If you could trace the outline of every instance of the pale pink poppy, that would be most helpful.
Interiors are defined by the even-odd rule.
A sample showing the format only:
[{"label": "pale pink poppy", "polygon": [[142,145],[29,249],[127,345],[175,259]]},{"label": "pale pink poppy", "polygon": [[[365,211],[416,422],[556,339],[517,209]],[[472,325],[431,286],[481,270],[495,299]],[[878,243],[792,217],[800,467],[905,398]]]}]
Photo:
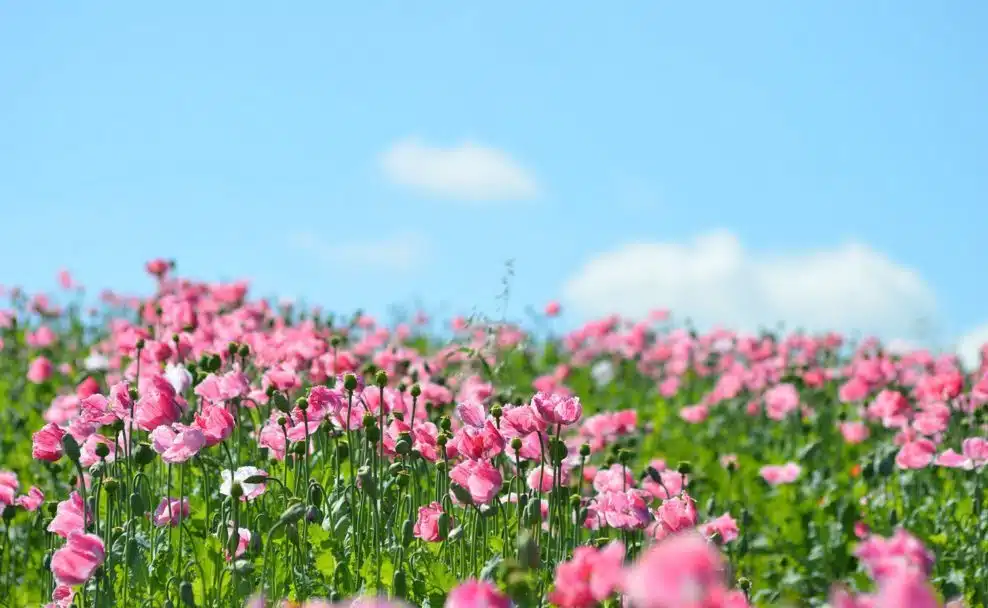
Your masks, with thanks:
[{"label": "pale pink poppy", "polygon": [[929,465],[933,460],[936,450],[935,444],[931,441],[924,438],[920,438],[905,443],[900,449],[895,458],[895,461],[898,467],[904,469],[922,469]]},{"label": "pale pink poppy", "polygon": [[[413,529],[414,536],[428,542],[439,542],[443,540],[439,527],[439,520],[443,513],[443,509],[441,504],[437,502],[433,502],[428,505],[419,508],[418,513],[418,517]],[[452,520],[450,520],[450,526],[452,526]]]},{"label": "pale pink poppy", "polygon": [[150,436],[153,450],[161,455],[163,461],[169,464],[179,464],[187,461],[197,454],[206,444],[206,438],[202,430],[196,427],[187,427],[183,425],[177,425],[173,428],[169,426],[162,425],[154,429]]},{"label": "pale pink poppy", "polygon": [[75,530],[69,534],[66,544],[55,552],[52,557],[50,567],[55,578],[60,584],[69,585],[79,585],[85,583],[103,562],[105,558],[105,548],[103,542],[98,536]]},{"label": "pale pink poppy", "polygon": [[32,360],[28,368],[27,379],[34,384],[39,384],[44,382],[50,378],[53,373],[54,368],[50,360],[43,356],[39,356]]},{"label": "pale pink poppy", "polygon": [[475,504],[487,504],[496,496],[502,486],[502,477],[500,471],[488,462],[489,461],[466,461],[455,466],[450,472],[450,480],[467,490]]},{"label": "pale pink poppy", "polygon": [[63,449],[61,441],[66,432],[54,423],[49,423],[32,435],[32,455],[34,459],[54,462],[60,459],[63,453]]},{"label": "pale pink poppy", "polygon": [[792,483],[800,476],[802,469],[798,464],[791,462],[783,465],[767,465],[762,467],[759,472],[760,476],[771,485],[778,485]]},{"label": "pale pink poppy", "polygon": [[188,498],[179,499],[169,498],[162,498],[159,504],[156,508],[152,516],[152,520],[155,526],[161,527],[166,526],[178,526],[180,521],[188,518],[190,514],[190,504]]},{"label": "pale pink poppy", "polygon": [[552,604],[561,608],[591,608],[598,605],[623,588],[625,574],[624,567],[625,548],[620,541],[613,541],[600,549],[588,546],[575,547],[571,560],[559,563],[556,567],[554,586],[548,597]]},{"label": "pale pink poppy", "polygon": [[[83,503],[82,498],[78,492],[72,492],[69,498],[59,503],[56,508],[56,513],[54,517],[47,527],[48,531],[67,539],[71,533],[75,531],[84,531],[83,512]],[[87,519],[91,519],[91,514],[87,513]]]}]

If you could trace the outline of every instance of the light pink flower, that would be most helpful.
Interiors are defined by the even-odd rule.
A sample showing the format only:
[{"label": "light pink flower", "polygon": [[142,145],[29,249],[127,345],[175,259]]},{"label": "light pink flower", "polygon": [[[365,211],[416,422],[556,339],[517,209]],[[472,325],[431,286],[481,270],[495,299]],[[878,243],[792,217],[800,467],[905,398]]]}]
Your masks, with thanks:
[{"label": "light pink flower", "polygon": [[66,432],[54,423],[49,423],[40,430],[34,433],[32,437],[32,455],[34,459],[54,462],[60,459],[63,453],[61,441]]},{"label": "light pink flower", "polygon": [[663,608],[719,605],[710,603],[709,599],[724,592],[724,563],[719,553],[701,535],[694,533],[685,533],[672,536],[645,551],[628,573],[624,589],[635,608]]},{"label": "light pink flower", "polygon": [[179,499],[169,498],[162,498],[153,515],[152,520],[155,526],[162,527],[167,525],[173,527],[178,526],[180,521],[188,518],[190,514],[190,504],[188,498]]},{"label": "light pink flower", "polygon": [[511,608],[511,600],[490,582],[470,579],[459,584],[449,592],[445,604],[445,608]]},{"label": "light pink flower", "polygon": [[[83,502],[79,492],[72,492],[69,498],[59,503],[56,508],[56,515],[49,524],[47,528],[48,531],[64,538],[68,538],[72,532],[79,531],[84,533],[83,512]],[[91,514],[87,513],[87,519],[91,519]]]},{"label": "light pink flower", "polygon": [[175,425],[174,429],[168,426],[163,425],[154,429],[150,436],[153,450],[161,455],[163,461],[170,464],[179,464],[187,461],[197,454],[206,445],[206,438],[202,430],[196,427],[187,427],[183,425]]},{"label": "light pink flower", "polygon": [[418,518],[413,528],[414,536],[428,542],[439,542],[443,540],[439,528],[439,520],[443,513],[442,505],[438,502],[433,502],[428,505],[419,508],[418,513]]},{"label": "light pink flower", "polygon": [[784,383],[775,386],[768,390],[764,396],[767,416],[774,420],[782,420],[799,407],[799,394],[796,388],[792,384]]},{"label": "light pink flower", "polygon": [[776,485],[792,483],[798,478],[801,473],[801,467],[797,464],[792,462],[782,465],[771,465],[763,466],[759,472],[762,478],[771,485]]},{"label": "light pink flower", "polygon": [[57,550],[52,557],[50,567],[55,578],[61,585],[79,585],[85,583],[103,562],[105,557],[105,548],[101,539],[97,536],[76,530],[69,534],[66,545]]},{"label": "light pink flower", "polygon": [[737,538],[739,534],[739,530],[738,525],[729,512],[724,514],[712,520],[700,525],[698,529],[705,537],[710,538],[716,534],[720,544],[726,544],[731,542]]},{"label": "light pink flower", "polygon": [[562,608],[592,608],[622,589],[625,576],[623,562],[626,550],[620,541],[613,541],[601,549],[587,546],[580,546],[575,549],[571,560],[558,564],[556,568],[554,586],[548,597],[551,603]]},{"label": "light pink flower", "polygon": [[50,360],[43,356],[38,356],[30,363],[27,375],[27,379],[34,384],[39,384],[44,382],[50,378],[53,372],[53,365]]},{"label": "light pink flower", "polygon": [[150,378],[142,394],[135,407],[135,422],[140,429],[150,432],[163,425],[170,425],[178,421],[182,414],[182,410],[176,398],[176,393],[174,388],[164,376],[156,375]]},{"label": "light pink flower", "polygon": [[532,399],[532,404],[543,420],[550,424],[563,425],[575,424],[582,417],[582,406],[578,396],[564,396],[557,393],[547,394],[539,391]]},{"label": "light pink flower", "polygon": [[896,456],[895,461],[898,467],[904,469],[920,469],[924,468],[930,464],[934,457],[936,450],[935,444],[930,440],[923,438],[919,438],[905,443],[900,449]]},{"label": "light pink flower", "polygon": [[230,436],[235,425],[234,418],[225,407],[208,404],[204,404],[200,413],[196,413],[194,425],[202,431],[205,438],[205,447],[211,447],[223,441]]},{"label": "light pink flower", "polygon": [[455,466],[450,472],[450,480],[467,490],[475,504],[487,504],[496,496],[500,489],[503,481],[500,471],[485,460],[463,462]]}]

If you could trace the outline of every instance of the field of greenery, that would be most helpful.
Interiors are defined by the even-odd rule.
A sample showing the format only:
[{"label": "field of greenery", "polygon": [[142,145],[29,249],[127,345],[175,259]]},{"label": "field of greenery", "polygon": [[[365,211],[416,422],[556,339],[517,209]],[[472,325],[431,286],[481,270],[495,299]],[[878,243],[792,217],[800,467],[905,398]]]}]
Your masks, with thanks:
[{"label": "field of greenery", "polygon": [[962,370],[955,357],[924,352],[886,352],[880,342],[832,335],[746,335],[724,330],[697,333],[659,310],[646,319],[602,318],[563,334],[559,306],[551,302],[528,327],[477,318],[378,320],[359,312],[345,317],[250,297],[246,283],[204,283],[180,277],[171,262],[152,260],[147,295],[88,294],[63,271],[60,293],[44,295],[4,287],[0,310],[0,606],[169,607],[356,606],[734,608],[749,606],[919,607],[988,605],[988,511],[985,507],[987,369]]}]

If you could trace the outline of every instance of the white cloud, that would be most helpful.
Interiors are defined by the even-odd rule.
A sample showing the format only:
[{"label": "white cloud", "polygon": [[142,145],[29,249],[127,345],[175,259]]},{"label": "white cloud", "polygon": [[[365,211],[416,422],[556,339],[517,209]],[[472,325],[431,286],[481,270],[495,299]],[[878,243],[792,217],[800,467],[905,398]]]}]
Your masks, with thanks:
[{"label": "white cloud", "polygon": [[703,327],[717,324],[744,330],[775,326],[782,320],[789,329],[858,331],[888,337],[912,336],[921,321],[934,315],[936,302],[930,287],[913,271],[861,244],[848,244],[831,249],[789,252],[771,255],[757,255],[745,250],[736,236],[726,231],[715,231],[684,242],[631,243],[593,257],[564,285],[564,294],[577,311],[591,315],[618,313],[639,318],[654,308],[669,308],[680,320],[687,316]]},{"label": "white cloud", "polygon": [[416,189],[436,197],[469,201],[498,201],[531,199],[537,196],[539,189],[534,177],[507,154],[499,150],[468,141],[449,147],[431,146],[413,138],[406,138],[393,143],[381,156],[380,163],[386,175],[397,184]]},{"label": "white cloud", "polygon": [[956,351],[960,360],[965,367],[970,370],[977,369],[981,360],[980,355],[982,347],[988,343],[988,323],[975,328],[960,338],[956,346]]},{"label": "white cloud", "polygon": [[404,234],[377,240],[364,240],[330,244],[311,233],[300,233],[293,236],[292,243],[297,249],[305,251],[324,263],[400,272],[409,272],[422,267],[429,256],[429,244],[420,234]]}]

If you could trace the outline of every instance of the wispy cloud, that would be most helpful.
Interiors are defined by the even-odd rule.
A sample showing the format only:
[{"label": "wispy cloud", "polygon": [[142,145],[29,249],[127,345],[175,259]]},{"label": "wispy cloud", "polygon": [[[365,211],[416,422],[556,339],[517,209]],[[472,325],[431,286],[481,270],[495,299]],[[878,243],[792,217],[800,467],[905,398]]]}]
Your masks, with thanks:
[{"label": "wispy cloud", "polygon": [[293,246],[310,254],[323,263],[405,273],[419,269],[427,262],[430,250],[429,243],[421,234],[409,233],[373,240],[357,240],[340,243],[330,243],[324,238],[309,232],[295,234],[291,241]]},{"label": "wispy cloud", "polygon": [[535,198],[539,193],[539,187],[534,176],[506,153],[500,150],[469,141],[446,147],[429,145],[415,138],[405,138],[395,142],[381,155],[380,164],[387,177],[395,183],[436,197],[467,202],[525,200]]}]

